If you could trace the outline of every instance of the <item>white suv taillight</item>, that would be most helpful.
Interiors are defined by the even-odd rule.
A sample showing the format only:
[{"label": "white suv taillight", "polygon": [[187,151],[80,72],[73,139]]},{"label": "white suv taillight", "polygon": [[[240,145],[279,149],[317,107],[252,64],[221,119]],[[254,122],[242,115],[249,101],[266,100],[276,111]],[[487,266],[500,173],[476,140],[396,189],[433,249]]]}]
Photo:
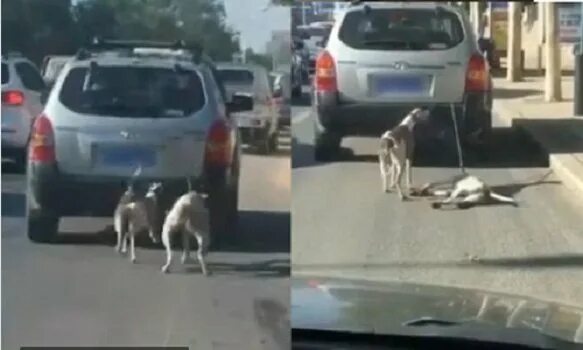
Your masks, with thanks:
[{"label": "white suv taillight", "polygon": [[487,91],[489,88],[489,81],[487,64],[486,60],[484,56],[480,54],[475,54],[471,56],[469,61],[468,68],[466,76],[465,91],[468,92],[476,92]]},{"label": "white suv taillight", "polygon": [[207,166],[215,167],[217,166],[221,167],[230,165],[232,160],[232,143],[230,129],[223,120],[219,119],[211,126],[207,139],[205,154],[205,162]]},{"label": "white suv taillight", "polygon": [[315,66],[315,85],[316,91],[325,92],[333,92],[337,91],[337,84],[336,69],[333,57],[329,52],[324,50],[320,53],[316,59]]},{"label": "white suv taillight", "polygon": [[32,162],[41,163],[52,163],[56,161],[55,150],[54,133],[52,125],[49,119],[43,114],[42,114],[36,118],[33,125],[29,145],[29,158]]}]

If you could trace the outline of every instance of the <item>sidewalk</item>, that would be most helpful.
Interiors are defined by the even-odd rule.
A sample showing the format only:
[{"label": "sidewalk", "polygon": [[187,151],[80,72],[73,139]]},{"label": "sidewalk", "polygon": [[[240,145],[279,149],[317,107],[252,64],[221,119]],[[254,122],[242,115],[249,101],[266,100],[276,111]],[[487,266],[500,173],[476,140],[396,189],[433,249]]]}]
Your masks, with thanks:
[{"label": "sidewalk", "polygon": [[538,143],[548,152],[550,166],[567,188],[580,191],[583,195],[583,117],[573,117],[573,88],[574,84],[572,76],[563,76],[562,83],[563,102],[548,103],[543,100],[544,77],[536,77],[527,77],[521,82],[510,83],[503,78],[494,78],[494,114],[506,126],[516,126],[524,129],[531,134]]}]

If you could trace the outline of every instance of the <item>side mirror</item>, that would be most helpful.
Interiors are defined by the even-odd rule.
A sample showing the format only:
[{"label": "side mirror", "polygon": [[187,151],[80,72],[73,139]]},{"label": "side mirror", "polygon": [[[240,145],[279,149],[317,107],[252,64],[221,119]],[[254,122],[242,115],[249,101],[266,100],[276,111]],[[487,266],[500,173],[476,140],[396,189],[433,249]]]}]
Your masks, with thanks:
[{"label": "side mirror", "polygon": [[294,50],[301,50],[305,47],[304,46],[303,42],[299,41],[295,41],[297,42],[294,42]]},{"label": "side mirror", "polygon": [[273,92],[273,94],[272,94],[274,98],[281,98],[283,94],[282,89],[281,87],[276,87]]}]

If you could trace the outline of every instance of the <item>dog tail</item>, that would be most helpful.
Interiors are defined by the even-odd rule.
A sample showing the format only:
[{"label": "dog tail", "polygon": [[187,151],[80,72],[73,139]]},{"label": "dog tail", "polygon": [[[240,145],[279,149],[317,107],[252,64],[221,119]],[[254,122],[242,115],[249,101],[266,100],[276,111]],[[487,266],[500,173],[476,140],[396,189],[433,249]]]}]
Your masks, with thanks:
[{"label": "dog tail", "polygon": [[188,188],[188,192],[190,192],[194,189],[192,189],[192,185],[191,178],[190,177],[186,177],[186,180]]},{"label": "dog tail", "polygon": [[128,184],[128,188],[133,189],[135,184],[136,179],[141,175],[142,171],[142,167],[140,164],[135,170],[129,180]]}]

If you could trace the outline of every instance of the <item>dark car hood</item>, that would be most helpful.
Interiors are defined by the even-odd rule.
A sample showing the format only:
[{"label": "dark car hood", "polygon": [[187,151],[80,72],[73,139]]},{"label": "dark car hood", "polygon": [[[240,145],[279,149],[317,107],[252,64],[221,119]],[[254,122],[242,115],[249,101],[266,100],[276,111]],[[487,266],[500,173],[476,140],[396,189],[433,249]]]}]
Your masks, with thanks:
[{"label": "dark car hood", "polygon": [[510,330],[521,329],[533,330],[571,342],[583,343],[583,309],[523,297],[449,287],[433,286],[395,282],[370,282],[331,278],[303,278],[293,277],[291,295],[292,315],[292,328],[299,329],[371,333],[389,335],[404,334],[405,322],[426,317],[450,321],[474,321]]}]

